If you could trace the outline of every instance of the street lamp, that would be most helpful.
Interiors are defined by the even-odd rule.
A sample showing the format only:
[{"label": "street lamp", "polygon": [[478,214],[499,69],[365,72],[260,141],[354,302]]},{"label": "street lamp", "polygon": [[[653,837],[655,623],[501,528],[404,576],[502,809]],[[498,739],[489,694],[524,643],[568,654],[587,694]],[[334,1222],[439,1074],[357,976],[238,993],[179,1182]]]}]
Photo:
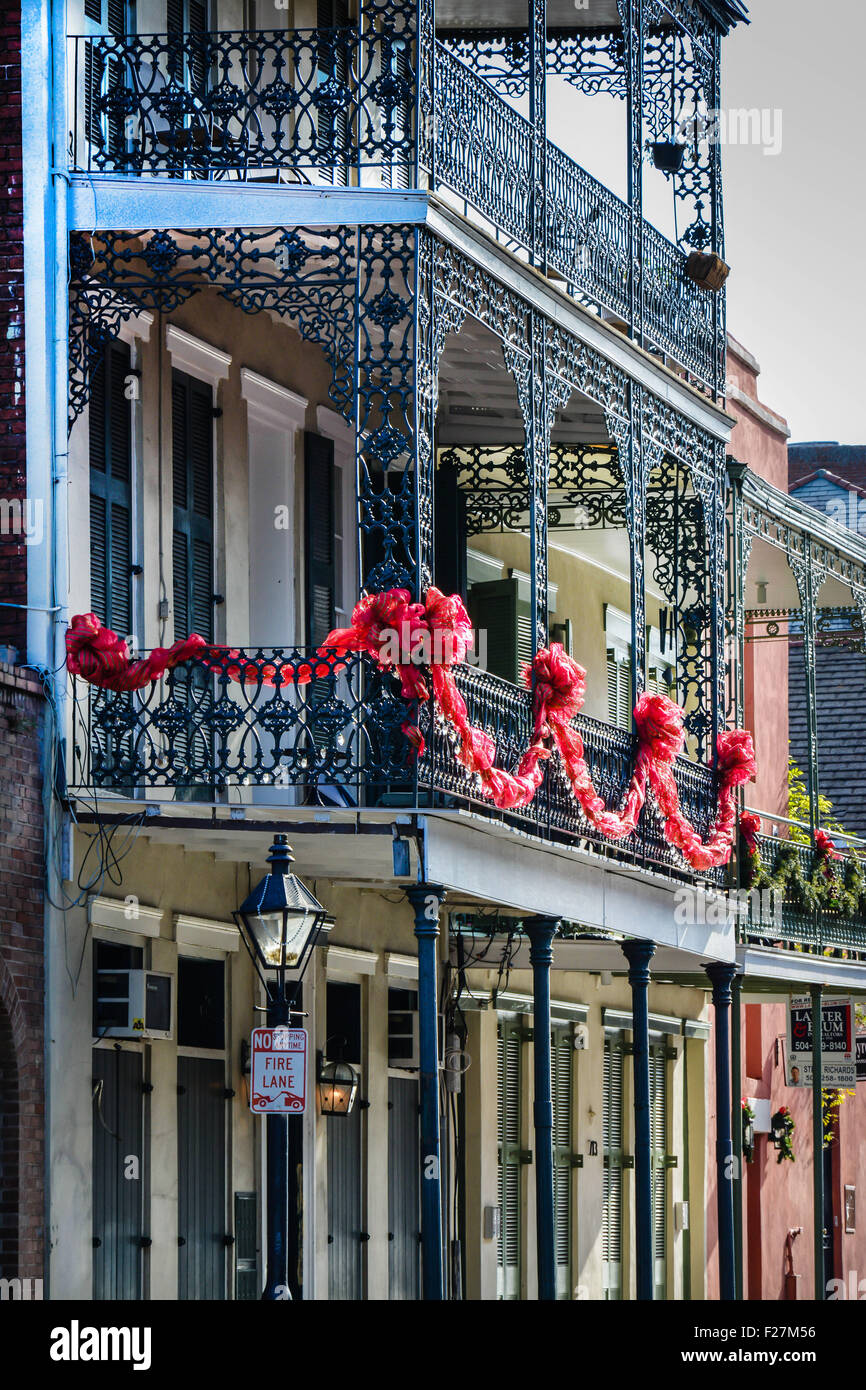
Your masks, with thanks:
[{"label": "street lamp", "polygon": [[[325,909],[290,869],[294,858],[286,834],[276,834],[268,858],[270,870],[233,914],[267,996],[267,1021],[270,1028],[287,1027],[293,1011],[286,992],[286,971],[291,971],[297,988],[327,916]],[[267,1114],[267,1220],[268,1235],[267,1280],[263,1300],[284,1300],[291,1297],[288,1281],[288,1220],[289,1212],[288,1115]]]}]

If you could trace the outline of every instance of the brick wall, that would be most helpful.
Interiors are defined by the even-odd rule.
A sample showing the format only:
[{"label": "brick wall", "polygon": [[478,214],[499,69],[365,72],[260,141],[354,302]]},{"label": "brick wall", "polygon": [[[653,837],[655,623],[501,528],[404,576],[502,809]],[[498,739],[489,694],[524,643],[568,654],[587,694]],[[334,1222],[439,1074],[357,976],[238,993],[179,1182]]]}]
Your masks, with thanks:
[{"label": "brick wall", "polygon": [[4,868],[0,885],[0,1147],[0,1268],[5,1277],[42,1278],[44,1210],[43,963],[43,849],[40,756],[43,701],[39,684],[16,669],[0,663],[0,843]]},{"label": "brick wall", "polygon": [[[24,515],[26,480],[25,451],[23,233],[21,119],[20,4],[7,3],[0,7],[0,504],[0,597],[8,603],[26,604],[26,549],[17,519]],[[0,646],[10,645],[24,652],[26,645],[26,613],[0,606]]]}]

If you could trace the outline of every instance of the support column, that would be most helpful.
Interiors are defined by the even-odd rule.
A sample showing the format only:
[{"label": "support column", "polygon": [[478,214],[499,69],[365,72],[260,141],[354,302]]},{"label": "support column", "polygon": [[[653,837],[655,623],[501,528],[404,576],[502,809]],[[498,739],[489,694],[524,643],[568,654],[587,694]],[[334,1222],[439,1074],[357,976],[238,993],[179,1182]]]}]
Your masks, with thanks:
[{"label": "support column", "polygon": [[735,1299],[741,1302],[743,1295],[743,1188],[742,1103],[741,1088],[742,1078],[741,975],[736,974],[732,982],[732,1006],[731,1059],[732,1078],[731,1097],[731,1118],[734,1162],[733,1169],[734,1269]]},{"label": "support column", "polygon": [[642,279],[643,259],[642,179],[643,157],[643,103],[644,33],[643,0],[616,0],[623,32],[623,47],[626,84],[627,119],[627,199],[629,206],[629,268],[628,281],[630,335],[641,345],[643,334]]},{"label": "support column", "polygon": [[439,910],[446,891],[438,886],[420,884],[405,890],[415,913],[415,933],[418,944],[419,977],[418,982],[420,1106],[421,1111],[420,1160],[422,1274],[422,1296],[424,1301],[443,1301],[442,1226],[438,1058],[437,943],[439,932]]},{"label": "support column", "polygon": [[553,1114],[551,1091],[550,969],[552,962],[552,942],[559,925],[559,919],[537,916],[524,922],[524,929],[530,941],[530,961],[533,971],[534,1130],[535,1146],[536,1216],[538,1279],[538,1297],[540,1301],[554,1301],[556,1297],[556,1275],[554,1229]]},{"label": "support column", "polygon": [[532,262],[545,272],[547,267],[546,206],[547,163],[546,108],[546,0],[528,0],[529,14],[529,112],[531,148],[530,191],[530,234]]},{"label": "support column", "polygon": [[[291,1299],[288,1272],[289,1191],[288,1157],[289,1149],[289,1119],[287,1115],[269,1114],[266,1119],[267,1217],[267,1267],[266,1284],[261,1298],[266,1301],[283,1301]],[[281,981],[279,994],[270,996],[268,1002],[267,1021],[270,1028],[289,1026],[290,1021],[289,1007],[284,985]]]},{"label": "support column", "polygon": [[649,963],[655,951],[654,943],[648,941],[635,940],[624,943],[622,948],[629,965],[628,979],[632,990],[633,1036],[633,1078],[635,1133],[635,1220],[636,1242],[636,1295],[638,1300],[651,1301],[653,1297],[653,1244],[649,1054],[648,990],[650,979]]},{"label": "support column", "polygon": [[713,963],[705,968],[712,987],[712,997],[715,1015],[715,1040],[717,1200],[720,1298],[724,1301],[733,1301],[735,1297],[734,1218],[732,1169],[730,1045],[730,1015],[733,979],[737,968],[733,963]]},{"label": "support column", "polygon": [[813,985],[811,989],[812,1011],[812,1103],[814,1245],[814,1297],[816,1301],[824,1301],[826,1297],[824,1262],[824,1177],[823,1154],[823,1099],[822,1034],[822,985]]}]

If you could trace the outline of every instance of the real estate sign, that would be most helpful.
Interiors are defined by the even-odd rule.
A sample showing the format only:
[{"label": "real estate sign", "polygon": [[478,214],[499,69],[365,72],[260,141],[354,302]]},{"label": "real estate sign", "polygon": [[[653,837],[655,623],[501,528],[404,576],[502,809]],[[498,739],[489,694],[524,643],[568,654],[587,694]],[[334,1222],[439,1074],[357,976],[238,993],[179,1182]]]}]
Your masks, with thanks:
[{"label": "real estate sign", "polygon": [[[822,999],[821,1041],[823,1085],[828,1088],[854,1086],[856,1078],[856,1050],[853,1002],[850,997],[830,996]],[[811,996],[794,996],[789,999],[787,1035],[786,1081],[789,1086],[812,1086],[813,1013]]]}]

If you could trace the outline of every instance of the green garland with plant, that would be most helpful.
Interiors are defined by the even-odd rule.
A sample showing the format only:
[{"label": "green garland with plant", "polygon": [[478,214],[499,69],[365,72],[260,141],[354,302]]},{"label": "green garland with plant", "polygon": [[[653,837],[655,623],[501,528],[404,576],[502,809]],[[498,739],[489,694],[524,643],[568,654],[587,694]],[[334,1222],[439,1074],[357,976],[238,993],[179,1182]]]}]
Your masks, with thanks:
[{"label": "green garland with plant", "polygon": [[787,1106],[782,1105],[772,1120],[781,1122],[781,1132],[777,1144],[778,1151],[777,1156],[777,1164],[781,1164],[785,1160],[796,1161],[792,1143],[792,1139],[796,1126]]},{"label": "green garland with plant", "polygon": [[[742,858],[746,888],[784,892],[786,899],[804,911],[824,910],[846,917],[866,916],[866,878],[860,858],[853,850],[849,851],[841,871],[834,866],[827,854],[818,846],[814,846],[811,864],[807,872],[797,847],[811,843],[808,833],[798,826],[790,826],[788,841],[780,841],[774,864],[770,866],[764,860],[758,847],[750,851],[745,846]],[[789,761],[789,813],[792,820],[809,819],[809,799],[803,772],[795,763]],[[832,818],[832,803],[825,796],[819,796],[819,811],[825,831],[843,832],[841,824]]]}]

